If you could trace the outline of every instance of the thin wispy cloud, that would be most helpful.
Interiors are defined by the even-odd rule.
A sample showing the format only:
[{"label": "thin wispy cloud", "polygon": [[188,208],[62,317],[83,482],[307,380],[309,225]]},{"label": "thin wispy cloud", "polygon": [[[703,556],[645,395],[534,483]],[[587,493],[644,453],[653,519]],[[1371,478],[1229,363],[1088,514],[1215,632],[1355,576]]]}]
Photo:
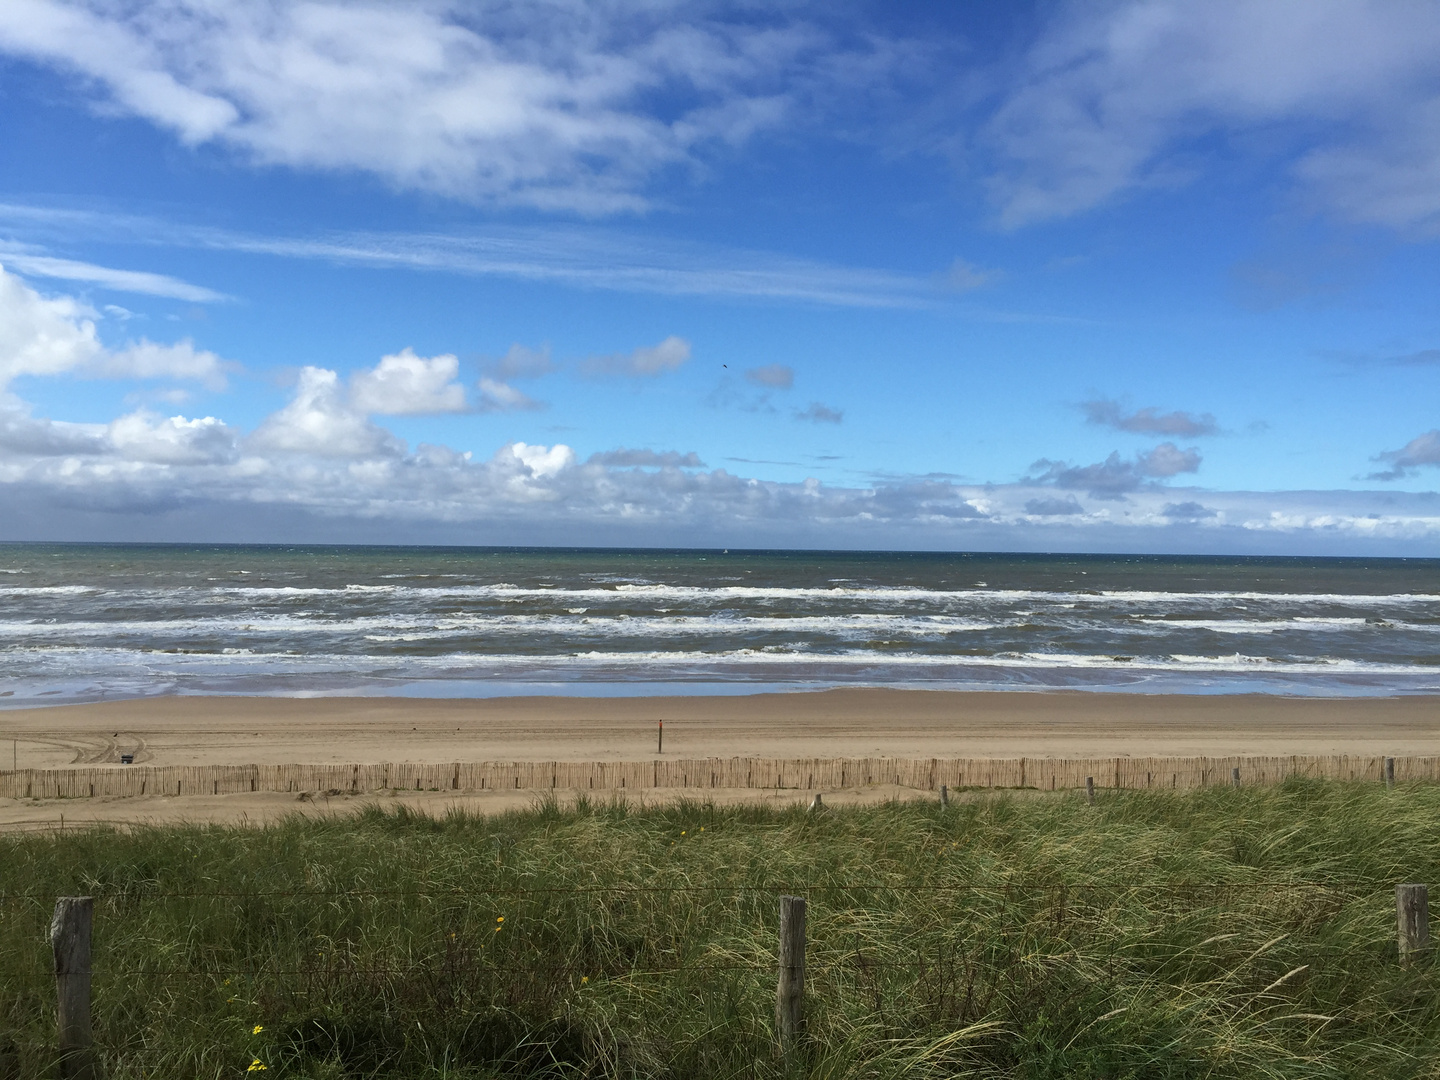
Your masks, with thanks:
[{"label": "thin wispy cloud", "polygon": [[140,216],[0,203],[0,225],[26,229],[53,243],[98,239],[159,246],[234,252],[343,265],[442,272],[625,292],[724,299],[785,301],[858,308],[920,308],[938,303],[942,298],[933,281],[925,275],[832,264],[761,251],[662,240],[615,228],[566,226],[522,228],[498,226],[459,234],[357,231],[302,237],[271,236],[156,220]]},{"label": "thin wispy cloud", "polygon": [[102,266],[86,262],[0,247],[0,263],[29,276],[97,285],[108,290],[155,296],[199,303],[217,303],[234,299],[221,292],[159,273]]}]

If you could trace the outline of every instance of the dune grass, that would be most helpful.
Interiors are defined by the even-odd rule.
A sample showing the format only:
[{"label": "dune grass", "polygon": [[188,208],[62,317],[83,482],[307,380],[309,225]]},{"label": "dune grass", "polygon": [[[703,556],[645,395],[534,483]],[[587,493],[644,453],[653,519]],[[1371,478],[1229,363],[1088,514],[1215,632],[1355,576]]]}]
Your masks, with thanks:
[{"label": "dune grass", "polygon": [[[945,809],[924,803],[806,812],[695,803],[656,808],[590,803],[485,818],[368,811],[352,818],[293,820],[269,828],[181,827],[0,837],[0,1050],[17,1076],[45,1075],[53,1055],[53,992],[46,933],[55,895],[95,894],[95,1025],[109,1078],[282,1077],[1047,1077],[1415,1077],[1440,1075],[1440,972],[1425,960],[1402,967],[1396,958],[1393,885],[1404,880],[1440,883],[1440,788],[1293,781],[1275,789],[1105,793],[1093,808],[1079,794],[983,794]],[[800,1053],[783,1063],[772,1050],[778,900],[783,892],[809,898],[807,1033]]]}]

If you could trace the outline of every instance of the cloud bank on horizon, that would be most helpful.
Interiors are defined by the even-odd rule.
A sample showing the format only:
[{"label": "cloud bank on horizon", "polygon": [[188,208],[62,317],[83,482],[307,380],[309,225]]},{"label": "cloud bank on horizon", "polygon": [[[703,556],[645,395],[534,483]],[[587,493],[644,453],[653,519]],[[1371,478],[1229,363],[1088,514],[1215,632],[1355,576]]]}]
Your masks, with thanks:
[{"label": "cloud bank on horizon", "polygon": [[14,0],[0,7],[0,137],[16,150],[0,168],[0,539],[274,539],[1160,550],[1440,554],[1439,322],[1433,300],[1440,277],[1440,8],[1417,0],[1130,2],[955,13],[799,4],[768,12],[707,3],[405,3]]}]

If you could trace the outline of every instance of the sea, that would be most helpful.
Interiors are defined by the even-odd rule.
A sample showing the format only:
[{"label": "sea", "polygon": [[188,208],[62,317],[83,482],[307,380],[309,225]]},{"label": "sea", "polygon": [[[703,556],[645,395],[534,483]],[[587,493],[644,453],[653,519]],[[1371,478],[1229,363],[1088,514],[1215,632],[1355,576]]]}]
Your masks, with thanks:
[{"label": "sea", "polygon": [[167,694],[377,695],[428,696],[718,694],[847,686],[1356,696],[1440,693],[1440,560],[793,551],[407,547],[4,544],[0,546],[0,708]]}]

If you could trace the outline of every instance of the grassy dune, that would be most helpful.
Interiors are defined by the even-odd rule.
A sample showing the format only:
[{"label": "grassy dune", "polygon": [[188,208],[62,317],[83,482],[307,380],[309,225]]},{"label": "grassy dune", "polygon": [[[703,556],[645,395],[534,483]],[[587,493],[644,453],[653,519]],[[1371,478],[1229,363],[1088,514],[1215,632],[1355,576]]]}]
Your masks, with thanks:
[{"label": "grassy dune", "polygon": [[[1089,808],[1081,795],[981,794],[948,809],[921,803],[807,813],[693,804],[652,809],[593,803],[491,818],[370,812],[353,819],[297,820],[267,829],[179,828],[0,838],[0,1050],[17,1076],[46,1074],[54,1009],[45,930],[56,894],[95,894],[95,1025],[108,1077],[132,1078],[267,1077],[727,1076],[902,1077],[1415,1077],[1440,1075],[1440,973],[1427,962],[1396,962],[1393,884],[1440,881],[1440,788],[1293,782],[1274,789],[1109,793]],[[802,1055],[785,1066],[771,1050],[778,894],[809,897],[808,1031]]]}]

